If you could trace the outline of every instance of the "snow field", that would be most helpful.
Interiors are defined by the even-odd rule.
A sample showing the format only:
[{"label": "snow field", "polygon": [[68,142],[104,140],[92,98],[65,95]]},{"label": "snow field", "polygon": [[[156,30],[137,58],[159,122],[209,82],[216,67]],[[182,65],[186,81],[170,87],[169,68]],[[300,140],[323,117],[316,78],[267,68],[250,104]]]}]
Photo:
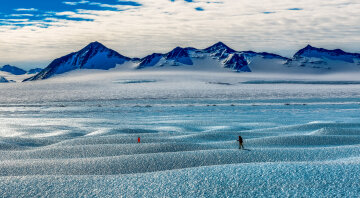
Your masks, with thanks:
[{"label": "snow field", "polygon": [[[359,103],[360,84],[322,84],[241,84],[245,81],[256,80],[262,76],[249,78],[227,73],[215,73],[205,74],[182,72],[175,75],[164,73],[121,74],[114,71],[94,74],[90,72],[86,75],[73,74],[45,81],[0,86],[0,194],[4,197],[290,197],[356,197],[359,193],[360,132]],[[236,140],[239,135],[244,137],[246,150],[239,150]],[[333,76],[323,76],[316,79],[306,76],[308,80],[329,80]],[[137,143],[137,137],[141,137],[141,144]],[[268,80],[276,80],[283,77],[275,77]]]}]

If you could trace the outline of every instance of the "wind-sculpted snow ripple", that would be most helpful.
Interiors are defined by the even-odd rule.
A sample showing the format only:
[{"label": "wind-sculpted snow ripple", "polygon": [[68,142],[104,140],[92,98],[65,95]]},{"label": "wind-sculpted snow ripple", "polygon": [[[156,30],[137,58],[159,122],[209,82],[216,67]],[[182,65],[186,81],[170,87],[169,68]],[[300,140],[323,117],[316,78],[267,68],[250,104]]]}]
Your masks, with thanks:
[{"label": "wind-sculpted snow ripple", "polygon": [[360,136],[360,129],[347,128],[329,127],[324,127],[326,128],[322,128],[311,133],[309,134],[312,135],[320,135],[325,136],[323,135],[329,136],[333,135],[334,136]]},{"label": "wind-sculpted snow ripple", "polygon": [[15,176],[38,175],[111,175],[120,174],[143,173],[203,166],[246,163],[273,162],[313,162],[331,160],[335,160],[347,157],[359,157],[360,146],[348,146],[350,147],[340,148],[335,147],[331,148],[315,149],[255,149],[250,152],[246,151],[240,152],[234,149],[226,150],[208,150],[159,153],[155,153],[134,155],[127,155],[111,157],[76,158],[72,159],[52,159],[48,160],[44,159],[12,160],[7,160],[0,162],[0,170],[1,176]]},{"label": "wind-sculpted snow ripple", "polygon": [[357,197],[360,192],[360,186],[359,182],[352,182],[358,180],[360,170],[359,159],[351,159],[350,164],[345,158],[338,161],[315,163],[264,163],[225,165],[156,172],[151,173],[108,176],[40,176],[8,177],[2,177],[2,181],[0,184],[0,193],[5,197],[12,197],[15,189],[18,196],[23,197],[42,197],[46,191],[46,196],[51,197],[81,197],[85,196],[94,197],[112,197],[115,195],[127,197],[241,197]]},{"label": "wind-sculpted snow ripple", "polygon": [[[227,101],[191,99],[175,101],[146,99],[129,101],[115,100],[49,103],[36,107],[18,106],[0,106],[5,113],[0,115],[0,194],[6,197],[39,196],[72,197],[117,197],[121,196],[138,197],[161,197],[165,196],[188,197],[239,197],[235,195],[270,197],[283,192],[288,196],[299,196],[294,189],[298,189],[302,196],[331,195],[355,195],[358,191],[358,170],[360,155],[360,119],[357,114],[360,108],[355,99],[351,99],[351,104],[336,98],[336,103],[319,103],[308,105],[293,105],[312,101],[297,99],[293,101],[281,100]],[[239,150],[239,145],[236,141],[240,134],[244,139],[245,150]],[[312,193],[308,190],[308,186],[321,189]],[[339,180],[330,178],[330,175],[344,177]],[[33,113],[37,107],[38,112],[35,117]],[[344,189],[335,189],[336,184]],[[352,175],[346,171],[354,171]]]},{"label": "wind-sculpted snow ripple", "polygon": [[132,155],[141,154],[156,153],[177,152],[214,149],[216,146],[202,144],[184,143],[151,143],[138,145],[136,144],[103,144],[91,145],[69,146],[53,146],[37,149],[19,151],[7,152],[1,152],[0,160],[12,160],[35,159],[65,159],[63,160],[74,158],[85,158],[100,157],[113,156]]},{"label": "wind-sculpted snow ripple", "polygon": [[302,135],[298,135],[294,136],[282,136],[262,138],[252,139],[247,141],[248,144],[254,146],[258,146],[262,147],[269,146],[287,146],[298,147],[323,146],[332,146],[351,145],[355,145],[360,144],[360,135],[359,137],[349,136],[318,136],[310,135],[306,136]]},{"label": "wind-sculpted snow ripple", "polygon": [[34,148],[41,147],[53,144],[59,141],[54,140],[38,138],[22,138],[18,137],[12,138],[13,137],[9,137],[7,138],[0,138],[0,151],[3,150],[21,150]]}]

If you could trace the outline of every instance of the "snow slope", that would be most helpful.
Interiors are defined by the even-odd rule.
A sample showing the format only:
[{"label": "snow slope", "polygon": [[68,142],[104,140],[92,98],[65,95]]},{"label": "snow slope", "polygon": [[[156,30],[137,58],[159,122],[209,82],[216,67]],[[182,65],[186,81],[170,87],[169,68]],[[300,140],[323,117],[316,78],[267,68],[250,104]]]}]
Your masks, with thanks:
[{"label": "snow slope", "polygon": [[26,73],[29,74],[35,74],[39,73],[44,69],[40,68],[33,68],[35,69],[31,69]]},{"label": "snow slope", "polygon": [[30,77],[34,75],[32,74],[16,75],[11,74],[11,73],[0,71],[0,76],[2,76],[8,80],[10,81],[17,82],[21,82],[25,79]]}]

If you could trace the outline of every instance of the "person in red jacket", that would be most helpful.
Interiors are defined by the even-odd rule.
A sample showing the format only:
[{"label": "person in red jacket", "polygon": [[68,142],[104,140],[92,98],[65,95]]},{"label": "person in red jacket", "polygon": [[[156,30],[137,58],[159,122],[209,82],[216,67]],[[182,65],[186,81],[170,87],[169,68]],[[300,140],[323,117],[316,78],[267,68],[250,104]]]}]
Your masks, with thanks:
[{"label": "person in red jacket", "polygon": [[239,149],[244,149],[243,142],[243,140],[241,136],[240,135],[238,140],[237,140],[239,143]]},{"label": "person in red jacket", "polygon": [[138,137],[138,143],[140,143],[140,137]]}]

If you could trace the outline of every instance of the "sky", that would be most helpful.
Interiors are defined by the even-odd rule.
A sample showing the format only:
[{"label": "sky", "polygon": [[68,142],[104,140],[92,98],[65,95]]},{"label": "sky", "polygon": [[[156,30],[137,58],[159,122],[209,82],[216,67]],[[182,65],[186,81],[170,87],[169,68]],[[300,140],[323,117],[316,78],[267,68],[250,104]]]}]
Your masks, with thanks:
[{"label": "sky", "polygon": [[177,46],[188,47],[205,48],[219,41],[223,42],[236,50],[243,50],[266,51],[290,57],[298,50],[309,44],[330,49],[340,48],[346,51],[360,53],[360,0],[354,0],[133,0],[129,1],[115,0],[15,0],[9,1],[1,0],[0,13],[0,65],[9,64],[25,68],[45,67],[54,59],[79,50],[91,42],[98,41],[126,56],[133,57],[143,57],[153,52],[166,53]]}]

